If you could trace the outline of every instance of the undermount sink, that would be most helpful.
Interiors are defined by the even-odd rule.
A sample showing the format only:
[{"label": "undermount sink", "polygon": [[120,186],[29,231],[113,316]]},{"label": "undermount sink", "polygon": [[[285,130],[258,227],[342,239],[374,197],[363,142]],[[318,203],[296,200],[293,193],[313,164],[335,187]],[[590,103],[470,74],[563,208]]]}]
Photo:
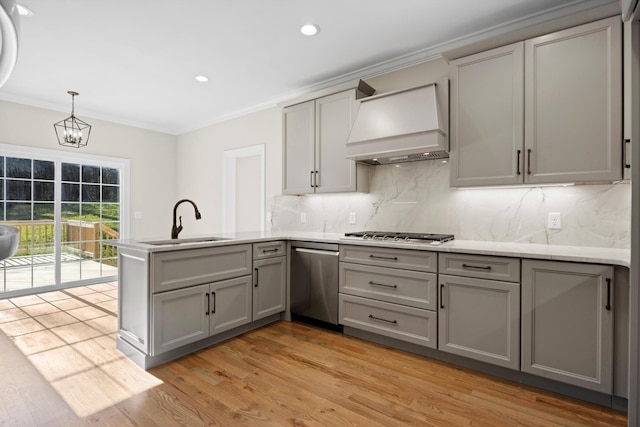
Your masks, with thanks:
[{"label": "undermount sink", "polygon": [[14,255],[17,249],[19,241],[19,229],[15,227],[6,225],[0,225],[0,261],[10,257]]},{"label": "undermount sink", "polygon": [[212,237],[205,237],[201,238],[194,238],[172,239],[161,240],[149,241],[143,241],[139,243],[156,246],[167,245],[175,245],[191,243],[201,243],[221,241],[226,240],[230,240],[226,238]]}]

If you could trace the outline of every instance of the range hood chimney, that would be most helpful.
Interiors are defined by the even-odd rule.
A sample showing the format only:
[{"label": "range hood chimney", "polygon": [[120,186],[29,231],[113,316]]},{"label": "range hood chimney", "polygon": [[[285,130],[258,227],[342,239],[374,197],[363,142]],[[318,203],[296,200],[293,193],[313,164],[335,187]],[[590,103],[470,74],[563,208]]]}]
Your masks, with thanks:
[{"label": "range hood chimney", "polygon": [[448,80],[444,78],[437,82],[409,89],[391,92],[360,99],[361,104],[350,133],[346,147],[347,158],[371,165],[405,162],[412,161],[448,158],[448,100]]}]

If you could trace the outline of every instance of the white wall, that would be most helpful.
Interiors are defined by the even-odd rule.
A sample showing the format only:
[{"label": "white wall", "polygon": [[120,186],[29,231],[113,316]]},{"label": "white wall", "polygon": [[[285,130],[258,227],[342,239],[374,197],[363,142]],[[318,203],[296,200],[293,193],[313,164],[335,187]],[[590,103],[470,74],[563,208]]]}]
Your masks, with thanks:
[{"label": "white wall", "polygon": [[[222,232],[223,201],[222,193],[223,181],[223,151],[260,144],[265,144],[266,204],[282,191],[282,124],[281,113],[277,106],[207,127],[178,137],[177,165],[178,177],[177,198],[190,198],[197,204],[202,214],[202,219],[196,222],[190,208],[186,206],[180,208],[179,212],[182,216],[184,229],[182,236]],[[271,229],[268,222],[266,229]]]},{"label": "white wall", "polygon": [[[77,114],[80,118],[93,125],[88,146],[78,149],[59,146],[52,124],[66,118],[69,114],[27,106],[10,102],[0,101],[0,143],[72,152],[123,158],[130,159],[130,237],[138,239],[160,236],[170,237],[172,206],[175,201],[176,187],[176,136],[164,134],[93,119]],[[142,212],[142,219],[133,219],[135,211]]]},{"label": "white wall", "polygon": [[[346,231],[373,230],[443,233],[455,234],[455,239],[620,248],[630,248],[631,185],[624,183],[612,185],[582,185],[566,187],[551,187],[455,189],[449,187],[449,165],[437,160],[370,167],[370,192],[366,194],[355,194],[300,196],[280,196],[276,198],[272,214],[274,230],[342,233]],[[562,213],[562,227],[559,231],[546,229],[548,212]],[[353,225],[349,224],[349,212],[356,212],[357,222]],[[300,212],[306,213],[306,223],[300,223]]]}]

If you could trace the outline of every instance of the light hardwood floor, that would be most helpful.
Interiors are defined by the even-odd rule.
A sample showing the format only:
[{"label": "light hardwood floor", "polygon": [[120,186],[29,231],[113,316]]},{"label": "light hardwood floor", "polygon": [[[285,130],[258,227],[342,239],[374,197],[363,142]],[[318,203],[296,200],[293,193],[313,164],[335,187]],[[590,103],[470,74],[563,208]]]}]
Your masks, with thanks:
[{"label": "light hardwood floor", "polygon": [[481,374],[429,359],[299,323],[279,322],[144,372],[115,350],[116,283],[111,283],[0,301],[0,426],[238,426],[466,426],[626,426],[625,414],[595,405]]}]

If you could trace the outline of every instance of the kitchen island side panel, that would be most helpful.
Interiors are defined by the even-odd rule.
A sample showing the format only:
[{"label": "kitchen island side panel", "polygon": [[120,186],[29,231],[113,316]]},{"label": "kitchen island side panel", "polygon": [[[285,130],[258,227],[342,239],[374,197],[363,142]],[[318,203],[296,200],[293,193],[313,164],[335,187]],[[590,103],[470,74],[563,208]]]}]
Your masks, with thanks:
[{"label": "kitchen island side panel", "polygon": [[121,338],[125,339],[129,344],[146,353],[149,348],[149,332],[148,328],[149,306],[149,252],[131,249],[119,248],[118,287],[118,332]]}]

